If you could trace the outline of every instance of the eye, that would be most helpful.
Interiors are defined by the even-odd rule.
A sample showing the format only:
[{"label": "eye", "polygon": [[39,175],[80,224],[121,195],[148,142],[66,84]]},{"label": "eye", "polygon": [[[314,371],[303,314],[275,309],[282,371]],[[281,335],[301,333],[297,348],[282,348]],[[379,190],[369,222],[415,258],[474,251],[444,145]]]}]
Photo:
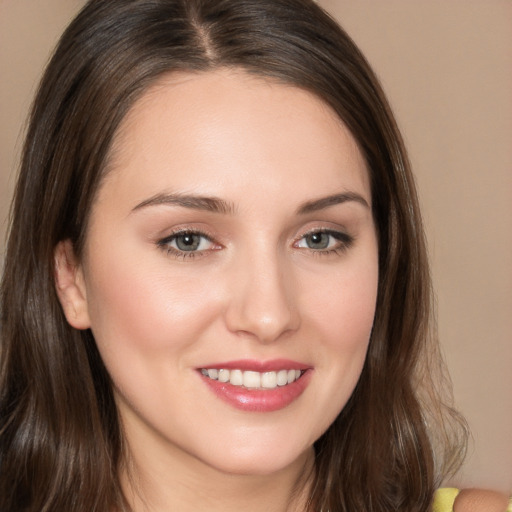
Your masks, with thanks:
[{"label": "eye", "polygon": [[323,250],[327,249],[332,242],[332,237],[329,233],[321,232],[317,232],[306,235],[303,239],[306,246],[311,249],[316,249]]},{"label": "eye", "polygon": [[207,248],[209,241],[203,236],[199,234],[195,233],[183,233],[175,236],[169,245],[181,251],[194,251],[203,250]]},{"label": "eye", "polygon": [[199,253],[213,249],[215,245],[211,238],[204,233],[193,231],[180,231],[182,232],[175,233],[159,241],[158,242],[158,246],[165,250],[178,256],[193,256],[197,253]]},{"label": "eye", "polygon": [[329,230],[317,230],[306,234],[294,245],[299,248],[309,249],[314,251],[330,253],[334,251],[337,252],[348,248],[353,241],[353,238],[345,233]]}]

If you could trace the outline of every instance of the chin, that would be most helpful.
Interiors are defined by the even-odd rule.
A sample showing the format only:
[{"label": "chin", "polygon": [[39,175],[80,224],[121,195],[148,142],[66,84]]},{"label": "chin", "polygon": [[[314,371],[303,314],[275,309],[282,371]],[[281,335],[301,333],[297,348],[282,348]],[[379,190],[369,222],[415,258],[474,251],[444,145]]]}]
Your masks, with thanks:
[{"label": "chin", "polygon": [[253,476],[269,476],[284,471],[292,467],[305,466],[310,459],[314,458],[314,451],[311,446],[298,449],[293,447],[285,448],[281,443],[279,447],[272,443],[262,445],[262,443],[247,445],[233,443],[223,451],[222,447],[214,452],[209,451],[207,459],[203,459],[209,466],[225,474]]}]

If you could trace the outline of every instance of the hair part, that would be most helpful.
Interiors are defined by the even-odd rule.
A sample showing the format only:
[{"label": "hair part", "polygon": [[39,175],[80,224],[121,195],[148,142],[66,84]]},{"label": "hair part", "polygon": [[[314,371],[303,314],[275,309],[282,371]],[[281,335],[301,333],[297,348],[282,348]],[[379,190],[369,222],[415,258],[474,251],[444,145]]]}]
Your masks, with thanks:
[{"label": "hair part", "polygon": [[234,68],[308,90],[332,107],[351,132],[365,158],[370,175],[374,216],[379,240],[379,287],[376,316],[365,367],[352,397],[331,427],[315,444],[316,464],[310,501],[311,510],[384,512],[389,510],[428,511],[435,486],[446,471],[455,468],[463,450],[464,424],[441,399],[439,357],[432,319],[432,297],[424,237],[415,188],[402,139],[377,78],[349,36],[311,0],[91,0],[64,33],[42,79],[32,110],[12,211],[11,226],[1,290],[2,357],[0,363],[0,510],[53,511],[57,510],[102,511],[124,506],[117,473],[123,458],[122,434],[109,378],[90,331],[76,331],[67,324],[55,292],[54,251],[59,241],[70,240],[79,259],[82,253],[92,204],[108,168],[108,159],[116,131],[134,102],[163,74],[179,71],[203,72],[223,67]]}]

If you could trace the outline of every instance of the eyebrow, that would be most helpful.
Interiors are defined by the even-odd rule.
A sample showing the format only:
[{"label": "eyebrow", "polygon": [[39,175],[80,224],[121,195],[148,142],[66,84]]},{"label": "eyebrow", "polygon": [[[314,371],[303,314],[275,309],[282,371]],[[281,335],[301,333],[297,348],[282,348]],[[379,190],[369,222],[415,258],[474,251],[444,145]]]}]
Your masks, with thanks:
[{"label": "eyebrow", "polygon": [[191,195],[175,194],[158,194],[150,198],[141,202],[132,209],[132,212],[149,206],[163,205],[180,206],[185,208],[201,210],[216,213],[227,214],[234,213],[235,209],[234,205],[222,199],[215,197],[207,197]]},{"label": "eyebrow", "polygon": [[310,213],[325,209],[335,205],[341,204],[347,202],[356,202],[369,209],[370,207],[367,201],[359,194],[352,192],[348,192],[344,193],[340,193],[310,201],[304,203],[298,208],[297,213],[301,215]]},{"label": "eyebrow", "polygon": [[[233,203],[228,202],[222,199],[215,197],[176,194],[158,194],[148,199],[143,201],[135,206],[131,212],[150,206],[165,205],[175,206],[223,214],[233,214],[236,209]],[[359,194],[352,192],[346,192],[332,195],[303,203],[297,210],[297,214],[302,215],[314,212],[347,202],[356,202],[370,209],[370,207],[367,201]]]}]

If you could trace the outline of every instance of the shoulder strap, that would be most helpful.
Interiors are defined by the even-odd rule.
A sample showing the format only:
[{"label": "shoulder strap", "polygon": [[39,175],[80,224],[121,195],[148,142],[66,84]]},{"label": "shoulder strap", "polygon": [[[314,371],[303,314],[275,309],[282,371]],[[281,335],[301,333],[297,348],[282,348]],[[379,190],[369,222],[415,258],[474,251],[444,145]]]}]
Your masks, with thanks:
[{"label": "shoulder strap", "polygon": [[434,498],[433,507],[433,512],[453,512],[453,508],[455,500],[460,491],[455,488],[441,488],[436,491]]}]

